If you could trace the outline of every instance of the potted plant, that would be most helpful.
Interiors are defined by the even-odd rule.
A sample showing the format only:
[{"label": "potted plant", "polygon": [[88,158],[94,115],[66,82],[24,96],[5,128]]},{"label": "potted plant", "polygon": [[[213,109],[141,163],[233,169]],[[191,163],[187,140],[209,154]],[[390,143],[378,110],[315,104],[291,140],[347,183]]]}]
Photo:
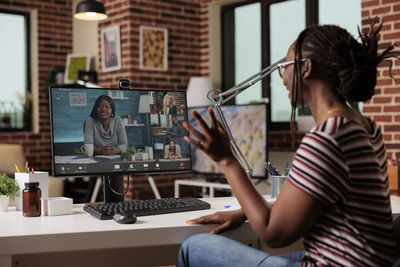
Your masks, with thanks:
[{"label": "potted plant", "polygon": [[2,212],[7,211],[9,203],[10,198],[14,199],[15,195],[19,191],[19,187],[17,183],[14,179],[9,178],[4,172],[0,176],[0,212]]},{"label": "potted plant", "polygon": [[129,118],[128,120],[129,116],[127,113],[123,113],[121,114],[121,118],[123,121],[124,125],[128,125],[129,123]]},{"label": "potted plant", "polygon": [[127,146],[127,148],[126,152],[122,154],[122,157],[123,161],[134,161],[135,159],[135,153],[136,153],[140,151],[140,149],[138,149],[133,145],[129,146]]}]

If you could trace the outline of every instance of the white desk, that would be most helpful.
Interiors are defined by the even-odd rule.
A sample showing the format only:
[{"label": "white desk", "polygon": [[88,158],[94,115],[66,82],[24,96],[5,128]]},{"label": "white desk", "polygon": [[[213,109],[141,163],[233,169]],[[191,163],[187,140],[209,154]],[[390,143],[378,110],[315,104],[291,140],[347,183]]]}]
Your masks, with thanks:
[{"label": "white desk", "polygon": [[[225,205],[238,205],[234,197],[206,199],[211,205],[211,209],[207,210],[151,216],[138,217],[137,223],[129,225],[122,225],[110,220],[100,221],[82,210],[83,205],[74,205],[74,214],[63,216],[29,218],[22,216],[21,211],[10,210],[6,212],[0,213],[0,267],[17,266],[16,260],[19,267],[26,266],[36,266],[31,264],[34,260],[42,266],[93,266],[91,258],[87,264],[81,259],[82,255],[92,255],[96,258],[101,255],[106,256],[114,263],[118,263],[123,260],[131,266],[150,266],[166,264],[173,264],[179,244],[191,235],[210,231],[215,226],[211,225],[186,225],[185,220],[223,210]],[[247,222],[238,229],[224,234],[237,240],[258,240]],[[400,214],[400,196],[392,197],[392,210],[395,215]],[[167,247],[174,244],[176,248],[168,250],[169,258],[167,262],[163,261],[159,247]],[[133,254],[136,249],[148,262],[141,261]],[[149,248],[150,254],[145,255],[141,248]],[[102,265],[96,262],[96,266],[105,266],[109,263]]]}]

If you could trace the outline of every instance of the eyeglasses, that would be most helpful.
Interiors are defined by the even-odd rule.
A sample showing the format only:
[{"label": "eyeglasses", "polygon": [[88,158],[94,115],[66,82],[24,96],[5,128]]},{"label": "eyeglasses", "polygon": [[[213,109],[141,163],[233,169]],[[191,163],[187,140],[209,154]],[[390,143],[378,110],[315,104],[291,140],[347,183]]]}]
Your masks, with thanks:
[{"label": "eyeglasses", "polygon": [[[278,72],[281,78],[283,77],[283,73],[284,73],[286,67],[290,65],[295,63],[297,61],[293,60],[292,61],[288,61],[277,64],[278,70]],[[299,62],[304,62],[308,60],[307,58],[303,58],[305,59],[296,60]]]}]

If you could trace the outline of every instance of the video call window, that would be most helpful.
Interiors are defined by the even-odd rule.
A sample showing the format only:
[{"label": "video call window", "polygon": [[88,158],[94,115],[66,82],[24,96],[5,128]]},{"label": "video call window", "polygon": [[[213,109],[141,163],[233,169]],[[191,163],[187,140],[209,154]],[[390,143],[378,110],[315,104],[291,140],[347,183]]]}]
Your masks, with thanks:
[{"label": "video call window", "polygon": [[54,175],[64,175],[151,172],[170,171],[191,171],[190,147],[183,137],[188,134],[181,124],[187,120],[186,92],[169,91],[127,90],[117,90],[102,88],[91,89],[59,88],[50,88],[53,160]]}]

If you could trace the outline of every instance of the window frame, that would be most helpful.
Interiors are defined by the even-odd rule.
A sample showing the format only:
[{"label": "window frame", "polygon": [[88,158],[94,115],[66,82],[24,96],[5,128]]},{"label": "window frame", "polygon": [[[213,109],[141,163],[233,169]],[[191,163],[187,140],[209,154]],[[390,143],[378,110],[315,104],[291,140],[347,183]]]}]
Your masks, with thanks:
[{"label": "window frame", "polygon": [[[24,21],[26,40],[26,47],[25,45],[26,53],[26,70],[25,68],[26,76],[26,86],[25,90],[28,95],[32,95],[31,84],[32,86],[31,52],[31,43],[32,45],[31,38],[31,16],[30,12],[26,11],[9,9],[1,8],[0,6],[0,13],[7,14],[20,15],[24,17]],[[33,99],[30,99],[31,103],[31,112],[29,112],[31,117],[30,124],[26,125],[24,121],[23,128],[0,128],[0,132],[13,132],[32,131],[33,129],[32,120],[33,122]]]},{"label": "window frame", "polygon": [[[234,33],[235,29],[234,18],[234,12],[235,8],[259,2],[261,5],[261,50],[262,58],[261,63],[263,68],[273,63],[270,56],[270,29],[268,26],[270,17],[269,16],[269,9],[272,4],[288,1],[289,0],[249,0],[241,2],[222,6],[220,11],[221,23],[221,45],[222,51],[221,56],[222,60],[221,65],[221,82],[222,92],[234,86],[235,76],[234,68],[235,70],[235,43],[229,40],[234,40]],[[305,10],[305,19],[306,17],[305,26],[307,27],[314,24],[317,24],[319,20],[318,13],[318,0],[305,0],[306,5]],[[290,130],[290,122],[271,122],[271,104],[269,100],[267,104],[267,126],[271,131]],[[261,81],[262,97],[265,98],[271,99],[270,76],[267,76]],[[235,100],[233,99],[227,102],[227,104],[235,104]],[[230,17],[225,17],[228,13]]]}]

